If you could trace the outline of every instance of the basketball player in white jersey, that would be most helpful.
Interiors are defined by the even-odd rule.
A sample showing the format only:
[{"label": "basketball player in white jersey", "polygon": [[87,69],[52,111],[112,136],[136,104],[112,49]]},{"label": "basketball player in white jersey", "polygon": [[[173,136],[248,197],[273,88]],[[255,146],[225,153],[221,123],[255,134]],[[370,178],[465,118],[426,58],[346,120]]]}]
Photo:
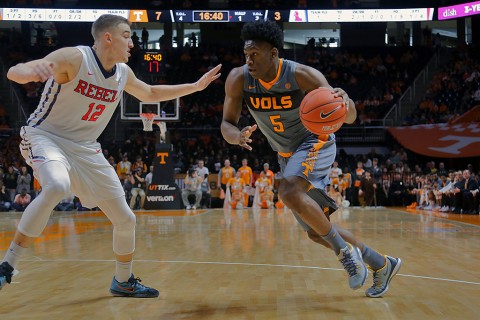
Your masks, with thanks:
[{"label": "basketball player in white jersey", "polygon": [[124,90],[142,101],[151,102],[166,101],[202,90],[219,77],[220,64],[205,74],[195,83],[175,85],[160,85],[152,86],[140,81],[126,64],[133,46],[129,20],[115,15],[102,15],[92,24],[93,47],[69,47],[56,50],[42,59],[19,64],[9,69],[7,78],[21,84],[32,82],[46,82],[39,105],[21,130],[21,151],[42,186],[42,191],[22,215],[15,236],[0,266],[0,289],[7,283],[11,283],[11,277],[21,255],[33,240],[42,233],[55,206],[71,191],[80,198],[83,205],[89,207],[99,207],[113,223],[113,250],[116,255],[116,268],[110,290],[113,295],[144,298],[157,297],[159,292],[142,284],[132,273],[132,262],[135,245],[135,216],[127,204],[118,176],[103,155],[101,145],[96,141],[115,111]]},{"label": "basketball player in white jersey", "polygon": [[[232,70],[227,78],[225,86],[226,95],[224,104],[221,130],[225,140],[231,144],[236,144],[250,150],[251,135],[258,127],[266,137],[273,150],[277,152],[283,178],[278,188],[279,196],[293,213],[308,235],[310,239],[333,250],[349,275],[349,284],[352,289],[359,289],[366,281],[367,271],[363,261],[373,270],[375,284],[364,293],[369,297],[381,297],[387,292],[389,283],[401,266],[401,259],[382,255],[363,244],[347,231],[336,227],[329,222],[329,215],[338,209],[337,204],[324,192],[329,182],[329,170],[335,158],[336,153],[335,134],[314,135],[305,128],[299,119],[299,106],[304,96],[310,91],[320,87],[331,87],[322,73],[308,66],[284,59],[279,59],[279,51],[283,46],[283,32],[274,21],[258,21],[243,25],[241,36],[244,42],[245,65]],[[353,123],[356,118],[355,105],[343,89],[336,88],[331,90],[337,96],[343,98],[347,106],[346,123]],[[244,102],[257,123],[240,130],[237,126]]]}]

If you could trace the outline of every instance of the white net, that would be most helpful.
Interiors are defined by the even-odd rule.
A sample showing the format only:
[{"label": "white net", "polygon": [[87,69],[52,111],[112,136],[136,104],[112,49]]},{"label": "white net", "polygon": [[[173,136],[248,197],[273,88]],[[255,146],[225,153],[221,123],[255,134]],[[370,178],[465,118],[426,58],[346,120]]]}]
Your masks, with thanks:
[{"label": "white net", "polygon": [[143,131],[153,131],[153,129],[152,125],[154,121],[154,119],[157,115],[153,113],[141,113],[140,116],[142,120],[143,124]]}]

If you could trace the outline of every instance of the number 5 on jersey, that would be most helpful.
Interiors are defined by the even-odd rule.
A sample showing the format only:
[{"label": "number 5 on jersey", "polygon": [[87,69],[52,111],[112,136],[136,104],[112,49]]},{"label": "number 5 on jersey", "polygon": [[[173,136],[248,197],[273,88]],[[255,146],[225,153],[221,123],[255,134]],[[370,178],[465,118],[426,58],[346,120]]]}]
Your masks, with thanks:
[{"label": "number 5 on jersey", "polygon": [[105,109],[105,105],[92,103],[89,106],[89,108],[85,115],[81,118],[81,120],[86,121],[97,121],[99,117],[103,112]]},{"label": "number 5 on jersey", "polygon": [[280,119],[282,117],[279,115],[272,115],[270,116],[269,117],[271,122],[273,126],[274,131],[277,132],[284,132],[284,126]]}]

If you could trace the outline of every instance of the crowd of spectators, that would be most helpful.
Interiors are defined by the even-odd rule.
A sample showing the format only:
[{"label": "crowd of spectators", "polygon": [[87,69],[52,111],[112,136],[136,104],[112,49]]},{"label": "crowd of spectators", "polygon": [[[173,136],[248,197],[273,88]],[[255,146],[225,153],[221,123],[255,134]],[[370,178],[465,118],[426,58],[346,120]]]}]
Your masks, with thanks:
[{"label": "crowd of spectators", "polygon": [[453,59],[443,66],[440,69],[434,76],[432,81],[428,85],[423,98],[416,109],[405,118],[403,125],[409,125],[427,124],[438,123],[446,123],[453,120],[457,117],[475,106],[480,105],[480,60],[477,54],[472,50],[458,52]]},{"label": "crowd of spectators", "polygon": [[[326,48],[306,46],[304,62],[322,70],[333,87],[343,87],[355,97],[359,115],[357,124],[363,125],[381,117],[402,93],[431,54],[429,50],[421,51],[408,48],[386,48],[382,51]],[[196,165],[199,158],[212,173],[218,173],[227,158],[235,169],[240,168],[240,159],[246,159],[251,165],[255,175],[261,175],[264,163],[269,163],[273,172],[279,172],[275,154],[265,147],[268,143],[263,135],[258,133],[253,136],[253,152],[248,152],[237,146],[229,146],[221,136],[219,129],[222,113],[224,80],[219,79],[203,93],[187,96],[181,99],[182,122],[169,123],[169,132],[173,150],[174,168],[177,173],[184,173]],[[366,205],[407,205],[416,201],[410,201],[419,194],[400,190],[402,185],[412,187],[418,176],[428,181],[426,168],[414,168],[403,150],[393,148],[390,155],[365,155],[351,156],[341,149],[337,159],[344,176],[350,175],[352,185],[349,191],[343,191],[343,197],[354,205],[361,205],[367,197]],[[465,52],[437,75],[424,96],[430,101],[430,108],[421,103],[424,114],[410,116],[406,123],[419,123],[410,119],[427,119],[431,122],[441,120],[431,116],[432,111],[448,110],[454,113],[463,112],[480,99],[479,72],[478,61]],[[157,138],[155,134],[138,131],[130,132],[122,141],[102,141],[104,155],[116,170],[125,188],[128,203],[133,208],[142,208],[146,195],[140,191],[148,187],[148,170],[153,160]],[[171,84],[192,81],[208,69],[220,62],[223,66],[222,73],[225,77],[232,68],[244,64],[241,48],[204,45],[200,43],[195,47],[187,47],[166,53],[167,61],[167,79]],[[7,179],[11,166],[17,178],[22,177],[22,167],[26,166],[18,151],[20,137],[15,133],[1,137],[4,148],[0,151],[1,174],[6,195],[12,204],[18,194],[22,194],[23,187],[19,188]],[[12,39],[12,34],[18,34],[14,29],[8,34],[1,35],[0,40],[4,45],[3,57],[7,67],[40,54]],[[27,84],[19,88],[29,106],[25,111],[27,115],[36,106],[42,86],[38,84]],[[253,121],[247,109],[243,109],[239,126],[250,125]],[[64,206],[83,209],[77,198],[64,200],[58,207]],[[33,199],[39,191],[33,178],[26,191]],[[371,192],[371,180],[376,181],[373,201],[369,196]],[[375,161],[380,169],[367,174]],[[7,115],[0,114],[0,121],[7,122]],[[479,176],[471,169],[471,174],[477,182]],[[432,103],[446,105],[438,108],[431,107]],[[292,52],[284,51],[287,58]],[[474,200],[479,198],[474,191]],[[457,171],[465,168],[451,168]]]}]

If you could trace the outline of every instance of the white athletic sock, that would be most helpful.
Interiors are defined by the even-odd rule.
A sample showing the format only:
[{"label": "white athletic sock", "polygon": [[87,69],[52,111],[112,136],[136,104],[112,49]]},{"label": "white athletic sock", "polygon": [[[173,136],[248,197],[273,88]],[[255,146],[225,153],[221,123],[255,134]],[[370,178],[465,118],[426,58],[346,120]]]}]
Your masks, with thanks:
[{"label": "white athletic sock", "polygon": [[13,268],[15,268],[21,255],[28,249],[18,245],[12,241],[10,246],[5,256],[3,261],[5,261],[9,263]]},{"label": "white athletic sock", "polygon": [[116,265],[115,278],[118,282],[127,282],[130,277],[132,273],[132,269],[133,261],[127,262],[122,262],[116,261]]}]

